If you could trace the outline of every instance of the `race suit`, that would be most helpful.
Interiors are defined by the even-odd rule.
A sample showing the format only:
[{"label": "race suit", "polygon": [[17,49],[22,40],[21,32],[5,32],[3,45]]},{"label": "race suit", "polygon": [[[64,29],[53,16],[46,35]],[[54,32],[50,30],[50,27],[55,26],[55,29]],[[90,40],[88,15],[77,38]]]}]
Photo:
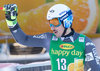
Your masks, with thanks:
[{"label": "race suit", "polygon": [[[99,64],[99,60],[98,62],[97,55],[95,45],[93,43],[89,38],[82,34],[76,33],[72,28],[72,32],[68,35],[64,37],[57,38],[53,33],[45,33],[37,35],[32,35],[34,36],[28,35],[26,35],[21,29],[18,24],[18,23],[12,28],[9,27],[11,32],[13,36],[16,41],[17,42],[21,44],[25,45],[29,47],[41,47],[46,48],[47,52],[49,52],[50,57],[51,61],[51,65],[52,71],[100,71]],[[84,69],[84,70],[82,69],[83,67]]]}]

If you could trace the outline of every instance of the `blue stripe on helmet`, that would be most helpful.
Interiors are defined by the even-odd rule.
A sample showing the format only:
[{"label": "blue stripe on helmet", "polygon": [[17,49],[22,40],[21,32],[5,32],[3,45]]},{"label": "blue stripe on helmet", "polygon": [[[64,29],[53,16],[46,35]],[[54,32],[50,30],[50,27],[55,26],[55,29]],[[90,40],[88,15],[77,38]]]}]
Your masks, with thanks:
[{"label": "blue stripe on helmet", "polygon": [[58,18],[62,21],[71,15],[72,15],[72,11],[70,9],[67,13],[66,11],[66,15],[65,13],[62,17]]}]

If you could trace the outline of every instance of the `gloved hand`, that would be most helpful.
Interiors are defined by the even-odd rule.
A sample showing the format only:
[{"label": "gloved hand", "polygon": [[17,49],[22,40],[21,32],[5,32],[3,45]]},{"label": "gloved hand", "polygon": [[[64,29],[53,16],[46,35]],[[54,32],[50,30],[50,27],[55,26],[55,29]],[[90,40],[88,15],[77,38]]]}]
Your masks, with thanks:
[{"label": "gloved hand", "polygon": [[9,5],[4,5],[4,9],[5,13],[6,21],[9,27],[14,27],[17,23],[17,21],[18,9],[16,4],[7,4]]}]

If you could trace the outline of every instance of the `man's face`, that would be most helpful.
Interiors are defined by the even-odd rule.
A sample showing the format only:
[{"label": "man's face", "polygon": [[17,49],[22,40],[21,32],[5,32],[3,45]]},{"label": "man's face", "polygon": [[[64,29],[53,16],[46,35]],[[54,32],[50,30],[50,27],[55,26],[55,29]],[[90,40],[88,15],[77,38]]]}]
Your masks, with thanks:
[{"label": "man's face", "polygon": [[54,19],[53,19],[49,21],[49,26],[50,24],[51,29],[56,36],[57,37],[61,37],[63,33],[64,29],[63,25],[60,23],[59,22],[57,18],[56,18]]}]

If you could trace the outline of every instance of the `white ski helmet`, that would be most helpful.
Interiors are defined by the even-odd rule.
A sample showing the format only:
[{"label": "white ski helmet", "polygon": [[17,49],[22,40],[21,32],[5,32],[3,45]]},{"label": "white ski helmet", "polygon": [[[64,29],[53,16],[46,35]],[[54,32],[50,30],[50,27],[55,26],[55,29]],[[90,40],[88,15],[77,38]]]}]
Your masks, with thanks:
[{"label": "white ski helmet", "polygon": [[63,4],[56,4],[50,8],[47,13],[47,20],[52,20],[50,19],[58,18],[60,24],[61,22],[65,28],[69,28],[72,24],[73,21],[73,17],[71,9],[67,6]]}]

